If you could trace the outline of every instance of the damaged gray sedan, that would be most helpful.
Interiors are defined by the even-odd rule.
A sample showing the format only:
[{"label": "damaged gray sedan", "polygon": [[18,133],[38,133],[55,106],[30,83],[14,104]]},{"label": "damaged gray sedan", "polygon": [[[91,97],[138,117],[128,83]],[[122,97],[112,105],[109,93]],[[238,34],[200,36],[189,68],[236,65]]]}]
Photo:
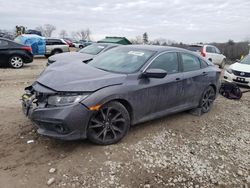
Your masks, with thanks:
[{"label": "damaged gray sedan", "polygon": [[104,145],[116,143],[126,135],[129,130],[130,126],[174,113],[198,108],[203,114],[210,110],[218,92],[220,72],[220,70],[208,61],[186,50],[177,48],[141,45],[130,45],[128,46],[120,46],[102,54],[86,64],[81,62],[76,62],[73,67],[70,63],[57,64],[53,64],[48,67],[33,84],[25,89],[26,91],[22,98],[23,111],[31,120],[35,122],[38,128],[38,133],[47,136],[65,140],[86,139],[86,138],[95,143]]}]

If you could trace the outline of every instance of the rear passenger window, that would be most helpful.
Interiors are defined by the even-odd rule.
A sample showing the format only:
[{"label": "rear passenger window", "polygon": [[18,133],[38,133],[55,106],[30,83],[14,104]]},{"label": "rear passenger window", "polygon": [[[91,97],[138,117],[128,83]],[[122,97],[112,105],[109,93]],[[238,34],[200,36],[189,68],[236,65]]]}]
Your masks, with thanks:
[{"label": "rear passenger window", "polygon": [[156,58],[150,66],[149,68],[158,69],[162,69],[166,71],[169,74],[177,73],[178,71],[178,58],[177,53],[170,52],[159,56],[159,57]]},{"label": "rear passenger window", "polygon": [[183,66],[183,70],[184,72],[198,70],[200,69],[200,62],[198,58],[199,57],[196,57],[192,55],[186,54],[181,54]]}]

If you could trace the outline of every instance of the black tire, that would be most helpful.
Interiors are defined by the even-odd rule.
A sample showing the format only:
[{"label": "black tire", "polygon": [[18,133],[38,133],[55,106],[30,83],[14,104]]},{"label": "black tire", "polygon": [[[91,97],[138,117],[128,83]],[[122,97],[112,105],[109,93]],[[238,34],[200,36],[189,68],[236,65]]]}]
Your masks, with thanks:
[{"label": "black tire", "polygon": [[83,45],[79,45],[79,47],[81,50],[84,46]]},{"label": "black tire", "polygon": [[51,52],[51,56],[57,54],[62,53],[62,50],[56,49]]},{"label": "black tire", "polygon": [[19,69],[19,68],[23,67],[24,63],[24,61],[22,57],[18,55],[13,55],[9,60],[9,66],[15,69]]},{"label": "black tire", "polygon": [[201,112],[204,113],[206,113],[210,111],[212,107],[213,103],[215,99],[215,95],[216,96],[214,88],[211,86],[209,86],[204,92],[202,95],[199,106],[200,109],[201,107]]},{"label": "black tire", "polygon": [[87,132],[88,139],[92,142],[96,144],[103,145],[107,145],[114,144],[118,142],[126,135],[129,130],[130,126],[130,116],[127,110],[121,103],[114,101],[106,104],[101,107],[100,110],[93,114],[93,115],[90,119]]}]

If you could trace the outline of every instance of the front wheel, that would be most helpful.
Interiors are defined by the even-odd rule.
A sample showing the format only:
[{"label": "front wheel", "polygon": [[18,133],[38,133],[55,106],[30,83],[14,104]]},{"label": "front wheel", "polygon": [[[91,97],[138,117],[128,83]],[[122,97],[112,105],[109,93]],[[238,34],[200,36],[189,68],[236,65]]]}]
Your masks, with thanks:
[{"label": "front wheel", "polygon": [[202,113],[206,113],[209,112],[212,106],[215,99],[215,91],[213,87],[211,86],[209,86],[205,91],[202,96],[202,98],[201,98],[199,107],[201,108]]},{"label": "front wheel", "polygon": [[95,113],[94,114],[90,119],[87,132],[88,138],[91,142],[102,145],[107,145],[116,143],[120,141],[127,133],[129,129],[130,125],[130,118],[129,114],[127,110],[121,103],[115,101],[106,104],[101,107],[100,110]]}]

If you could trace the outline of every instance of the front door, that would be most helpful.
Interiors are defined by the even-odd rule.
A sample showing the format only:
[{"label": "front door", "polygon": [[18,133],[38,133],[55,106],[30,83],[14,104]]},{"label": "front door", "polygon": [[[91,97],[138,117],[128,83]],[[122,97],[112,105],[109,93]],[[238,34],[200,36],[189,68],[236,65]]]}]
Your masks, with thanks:
[{"label": "front door", "polygon": [[166,52],[155,59],[147,69],[162,69],[168,72],[167,73],[166,77],[160,79],[156,78],[143,78],[138,81],[138,90],[136,91],[134,96],[138,96],[139,100],[137,105],[139,113],[138,114],[138,118],[144,118],[151,115],[156,114],[164,113],[171,110],[179,105],[180,105],[181,89],[181,79],[182,73],[180,73],[179,68],[178,54],[174,52]]}]

